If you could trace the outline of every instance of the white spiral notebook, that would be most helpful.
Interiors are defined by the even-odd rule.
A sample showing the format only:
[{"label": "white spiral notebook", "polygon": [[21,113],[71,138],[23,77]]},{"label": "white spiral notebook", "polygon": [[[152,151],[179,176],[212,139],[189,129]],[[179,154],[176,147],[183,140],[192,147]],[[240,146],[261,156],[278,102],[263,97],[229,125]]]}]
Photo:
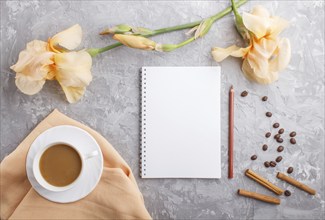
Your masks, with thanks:
[{"label": "white spiral notebook", "polygon": [[220,133],[220,67],[143,67],[141,73],[141,138],[140,161],[140,174],[142,178],[221,178]]}]

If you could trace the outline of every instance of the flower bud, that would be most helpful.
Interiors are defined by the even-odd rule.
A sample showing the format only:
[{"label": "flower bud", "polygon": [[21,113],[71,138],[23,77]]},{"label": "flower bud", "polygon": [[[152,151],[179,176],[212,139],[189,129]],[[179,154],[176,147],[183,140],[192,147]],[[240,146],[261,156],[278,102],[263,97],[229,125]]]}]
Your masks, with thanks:
[{"label": "flower bud", "polygon": [[101,35],[116,34],[122,34],[127,33],[132,31],[132,27],[126,24],[119,24],[121,25],[117,25],[111,28],[106,29],[100,33]]},{"label": "flower bud", "polygon": [[200,24],[197,29],[194,36],[195,38],[196,39],[200,37],[202,37],[209,31],[211,27],[214,22],[215,21],[211,18],[207,18],[209,19],[204,19]]},{"label": "flower bud", "polygon": [[156,44],[155,50],[161,52],[169,52],[174,50],[178,48],[178,45],[176,44]]},{"label": "flower bud", "polygon": [[145,50],[154,50],[157,43],[147,38],[140,36],[131,35],[115,34],[113,37],[113,38],[126,46],[133,48]]},{"label": "flower bud", "polygon": [[154,31],[146,28],[140,27],[133,27],[132,29],[132,33],[138,35],[150,35],[154,33]]}]

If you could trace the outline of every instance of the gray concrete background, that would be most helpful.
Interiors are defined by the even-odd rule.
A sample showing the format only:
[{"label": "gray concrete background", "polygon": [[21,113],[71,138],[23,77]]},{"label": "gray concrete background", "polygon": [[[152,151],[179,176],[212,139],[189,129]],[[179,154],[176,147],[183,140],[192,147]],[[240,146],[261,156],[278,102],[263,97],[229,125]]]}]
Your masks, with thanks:
[{"label": "gray concrete background", "polygon": [[[292,25],[281,35],[289,37],[292,44],[292,59],[287,69],[281,73],[279,81],[269,86],[257,85],[246,80],[240,71],[241,59],[230,58],[220,64],[222,68],[222,178],[218,180],[186,179],[165,179],[143,180],[139,178],[139,68],[143,66],[196,66],[217,65],[210,56],[211,46],[226,46],[241,42],[233,26],[233,17],[229,15],[216,23],[206,37],[197,41],[190,45],[170,53],[147,52],[121,47],[94,58],[92,71],[94,78],[82,100],[76,104],[68,104],[60,87],[56,82],[47,82],[42,91],[34,96],[27,96],[18,91],[14,83],[15,75],[8,68],[17,61],[19,52],[25,48],[26,43],[34,39],[46,40],[50,36],[76,23],[82,25],[84,36],[81,48],[100,47],[114,42],[110,38],[97,35],[103,28],[123,23],[152,28],[159,28],[194,21],[212,15],[229,5],[229,1],[22,1],[1,1],[1,155],[1,160],[12,151],[35,126],[55,108],[71,117],[88,125],[98,131],[111,142],[132,168],[144,197],[149,213],[156,219],[319,219],[324,218],[324,28],[324,1],[251,1],[241,8],[240,11],[249,11],[253,5],[261,4],[277,15],[290,21]],[[240,188],[271,195],[270,192],[243,175],[246,168],[251,168],[281,187],[291,190],[292,197],[281,197],[281,205],[276,206],[237,196],[236,191]],[[228,89],[231,83],[236,88],[235,173],[235,179],[227,180],[227,97]],[[268,131],[274,131],[271,124],[277,120],[286,131],[285,138],[291,130],[297,131],[297,145],[291,146],[286,138],[284,143],[285,149],[281,154],[284,159],[276,168],[265,169],[262,163],[266,160],[274,160],[277,155],[276,144],[272,139],[266,141],[263,135]],[[275,175],[278,170],[284,172],[288,166],[293,166],[295,170],[292,176],[317,190],[317,196],[312,196],[276,179]],[[185,39],[184,31],[160,36],[154,38],[157,42],[175,43]],[[249,90],[249,95],[242,99],[238,94],[243,90]],[[264,95],[270,96],[268,103],[262,103],[259,98]],[[269,149],[266,153],[260,149],[263,143],[269,144]],[[275,115],[270,119],[266,118],[264,113],[269,110]],[[258,159],[252,162],[250,158],[252,154],[258,154]]]}]

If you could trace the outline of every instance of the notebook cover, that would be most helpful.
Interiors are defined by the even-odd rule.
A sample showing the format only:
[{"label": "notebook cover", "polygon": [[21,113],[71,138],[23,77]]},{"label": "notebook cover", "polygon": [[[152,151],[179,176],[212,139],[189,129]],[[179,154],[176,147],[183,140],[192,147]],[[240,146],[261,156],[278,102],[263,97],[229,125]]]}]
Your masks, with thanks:
[{"label": "notebook cover", "polygon": [[143,178],[221,178],[220,135],[220,67],[143,67],[141,73],[141,138],[140,161],[140,176]]}]

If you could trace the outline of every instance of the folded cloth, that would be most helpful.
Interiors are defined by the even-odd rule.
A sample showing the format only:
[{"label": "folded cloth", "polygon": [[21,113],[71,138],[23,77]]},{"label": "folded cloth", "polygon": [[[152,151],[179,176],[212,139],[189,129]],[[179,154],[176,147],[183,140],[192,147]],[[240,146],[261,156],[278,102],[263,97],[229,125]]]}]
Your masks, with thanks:
[{"label": "folded cloth", "polygon": [[[129,166],[127,164],[108,141],[98,133],[90,128],[68,117],[56,110],[54,110],[51,114],[40,123],[23,141],[16,149],[1,162],[0,167],[1,174],[0,183],[0,194],[1,202],[0,215],[1,219],[151,219],[151,218],[145,207],[142,195],[138,188],[136,181]],[[30,146],[37,136],[49,128],[59,125],[72,125],[84,129],[94,137],[101,148],[104,160],[104,167],[102,176],[96,188],[86,197],[76,202],[64,204],[55,203],[47,200],[39,195],[31,186],[27,178],[25,166],[26,162],[26,157]]]}]

